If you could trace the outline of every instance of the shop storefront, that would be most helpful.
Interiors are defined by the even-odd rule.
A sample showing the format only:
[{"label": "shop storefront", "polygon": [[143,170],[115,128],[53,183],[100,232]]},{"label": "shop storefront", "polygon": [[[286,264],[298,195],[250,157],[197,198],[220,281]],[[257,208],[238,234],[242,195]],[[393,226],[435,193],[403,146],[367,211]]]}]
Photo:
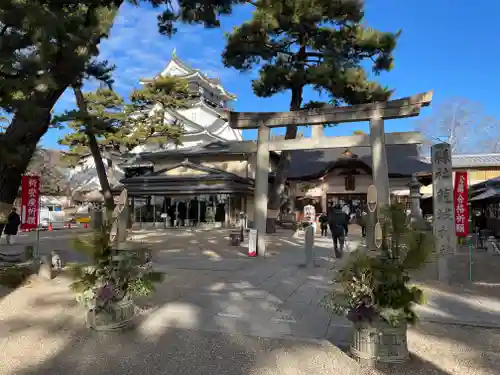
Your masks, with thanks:
[{"label": "shop storefront", "polygon": [[252,180],[239,177],[239,176],[216,169],[202,166],[187,162],[183,162],[181,167],[187,170],[181,175],[165,173],[180,167],[176,166],[167,170],[162,170],[129,177],[121,180],[128,192],[133,221],[140,226],[171,227],[187,227],[203,225],[208,225],[218,227],[228,227],[236,225],[240,219],[240,212],[245,211],[248,197],[253,195],[254,185]]}]

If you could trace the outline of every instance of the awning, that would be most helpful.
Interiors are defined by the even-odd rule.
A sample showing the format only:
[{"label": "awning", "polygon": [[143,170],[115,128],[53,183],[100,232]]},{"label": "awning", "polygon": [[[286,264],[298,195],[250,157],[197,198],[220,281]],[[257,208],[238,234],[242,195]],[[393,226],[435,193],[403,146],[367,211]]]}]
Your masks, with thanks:
[{"label": "awning", "polygon": [[482,193],[470,199],[470,201],[476,201],[495,198],[500,198],[500,189],[498,188],[490,188],[488,189]]}]

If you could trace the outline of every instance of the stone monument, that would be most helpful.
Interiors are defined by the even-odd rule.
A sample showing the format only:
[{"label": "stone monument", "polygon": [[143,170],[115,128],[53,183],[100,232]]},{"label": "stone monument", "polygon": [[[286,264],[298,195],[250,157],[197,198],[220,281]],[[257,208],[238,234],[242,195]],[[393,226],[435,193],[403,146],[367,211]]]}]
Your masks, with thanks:
[{"label": "stone monument", "polygon": [[455,253],[457,240],[455,232],[453,200],[453,182],[451,152],[451,146],[447,143],[441,143],[431,147],[432,163],[433,189],[433,231],[436,238],[437,272],[438,280],[444,282],[449,282],[449,272],[448,268],[449,258]]}]

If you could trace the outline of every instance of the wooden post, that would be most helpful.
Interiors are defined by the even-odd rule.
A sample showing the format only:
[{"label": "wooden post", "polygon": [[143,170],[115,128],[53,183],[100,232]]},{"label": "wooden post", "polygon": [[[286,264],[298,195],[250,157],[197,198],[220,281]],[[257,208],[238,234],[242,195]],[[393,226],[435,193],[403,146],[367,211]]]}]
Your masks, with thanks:
[{"label": "wooden post", "polygon": [[266,250],[266,245],[265,241],[267,213],[268,191],[269,156],[269,148],[268,144],[270,133],[270,129],[261,122],[258,131],[256,174],[254,198],[255,212],[254,217],[255,223],[255,227],[257,231],[257,253],[261,256],[265,256]]}]

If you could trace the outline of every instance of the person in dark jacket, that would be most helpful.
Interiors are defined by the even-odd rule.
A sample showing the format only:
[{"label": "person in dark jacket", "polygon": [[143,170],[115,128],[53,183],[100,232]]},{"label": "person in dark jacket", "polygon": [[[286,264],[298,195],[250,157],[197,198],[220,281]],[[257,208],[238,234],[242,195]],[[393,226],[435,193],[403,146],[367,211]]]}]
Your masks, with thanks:
[{"label": "person in dark jacket", "polygon": [[18,228],[21,223],[20,217],[15,207],[13,207],[11,212],[8,217],[8,222],[5,227],[4,232],[6,236],[6,241],[9,246],[12,242],[12,236],[13,236],[17,235],[18,229]]},{"label": "person in dark jacket", "polygon": [[334,249],[335,254],[336,258],[341,258],[343,253],[345,238],[348,232],[349,216],[343,212],[341,206],[337,204],[331,208],[328,213],[328,222],[333,239]]},{"label": "person in dark jacket", "polygon": [[323,212],[319,217],[318,220],[320,224],[321,232],[321,236],[327,236],[327,232],[328,222],[327,214]]}]

